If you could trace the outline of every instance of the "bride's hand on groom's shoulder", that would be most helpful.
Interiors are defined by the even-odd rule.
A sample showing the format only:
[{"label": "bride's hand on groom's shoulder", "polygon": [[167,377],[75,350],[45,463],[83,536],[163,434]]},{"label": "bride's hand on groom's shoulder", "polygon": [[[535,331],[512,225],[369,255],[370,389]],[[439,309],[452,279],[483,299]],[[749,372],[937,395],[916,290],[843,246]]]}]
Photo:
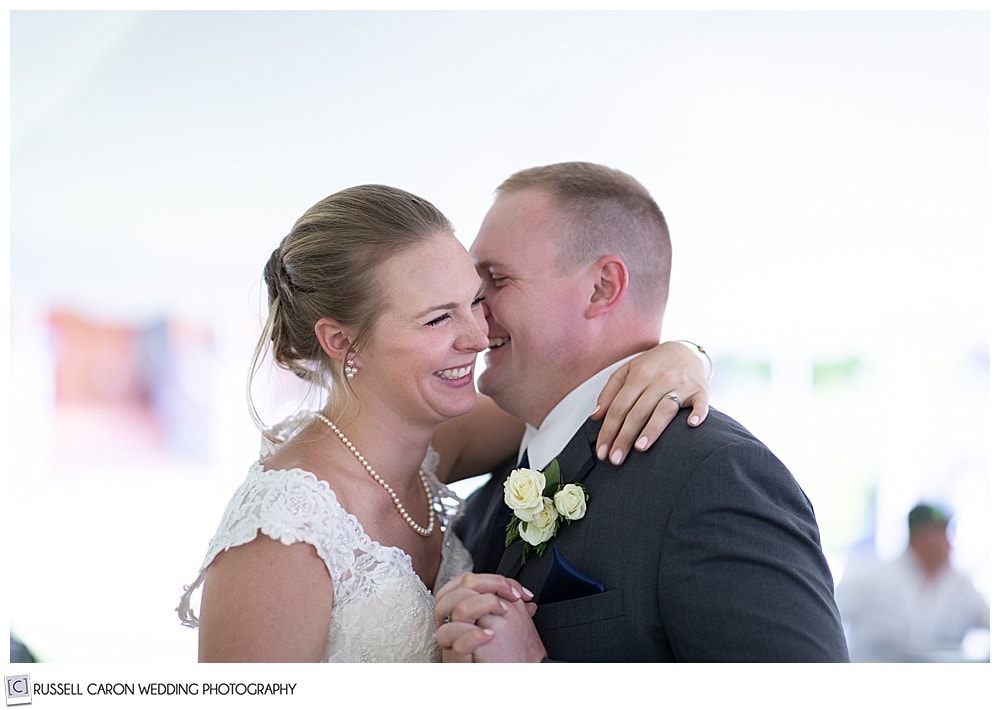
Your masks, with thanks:
[{"label": "bride's hand on groom's shoulder", "polygon": [[698,426],[709,414],[710,385],[701,358],[680,341],[664,343],[632,358],[613,373],[598,396],[597,406],[589,417],[594,420],[603,419],[596,446],[597,458],[620,466],[631,450],[644,451],[654,444],[683,407],[692,407],[686,421],[690,427]]}]

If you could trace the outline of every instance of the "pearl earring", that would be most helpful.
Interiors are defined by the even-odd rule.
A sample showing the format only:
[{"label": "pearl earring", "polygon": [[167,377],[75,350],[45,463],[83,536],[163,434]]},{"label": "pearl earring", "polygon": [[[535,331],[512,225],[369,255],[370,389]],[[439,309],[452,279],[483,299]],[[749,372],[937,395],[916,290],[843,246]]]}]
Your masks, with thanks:
[{"label": "pearl earring", "polygon": [[346,363],[344,369],[345,374],[348,379],[352,379],[356,375],[358,371],[354,363],[354,358],[349,358]]}]

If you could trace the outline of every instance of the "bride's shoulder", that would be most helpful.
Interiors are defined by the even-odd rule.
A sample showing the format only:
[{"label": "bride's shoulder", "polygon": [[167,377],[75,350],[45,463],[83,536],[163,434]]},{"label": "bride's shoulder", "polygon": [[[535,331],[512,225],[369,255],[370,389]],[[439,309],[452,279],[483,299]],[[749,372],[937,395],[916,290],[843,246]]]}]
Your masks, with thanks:
[{"label": "bride's shoulder", "polygon": [[300,469],[318,475],[319,471],[328,461],[325,448],[314,424],[315,420],[311,413],[300,413],[263,432],[261,449],[258,464],[262,470],[291,470]]},{"label": "bride's shoulder", "polygon": [[422,464],[422,469],[427,473],[431,474],[437,479],[441,458],[439,452],[434,448],[433,444],[429,444]]},{"label": "bride's shoulder", "polygon": [[329,442],[325,428],[308,412],[303,419],[284,429],[290,436],[277,445],[265,450],[252,469],[261,485],[271,488],[278,488],[303,483],[327,500],[327,505],[355,514],[360,502],[370,499],[370,480],[366,477],[349,475],[331,458]]}]

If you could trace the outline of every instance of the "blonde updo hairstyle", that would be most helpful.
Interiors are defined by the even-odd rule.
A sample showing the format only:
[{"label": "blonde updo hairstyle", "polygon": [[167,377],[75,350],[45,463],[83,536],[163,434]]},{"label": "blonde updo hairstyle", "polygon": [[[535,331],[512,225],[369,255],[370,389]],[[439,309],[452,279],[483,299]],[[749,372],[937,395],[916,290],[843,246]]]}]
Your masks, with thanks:
[{"label": "blonde updo hairstyle", "polygon": [[259,429],[266,430],[253,402],[251,385],[269,350],[277,367],[293,373],[311,386],[328,392],[327,409],[336,416],[343,412],[351,392],[342,365],[329,357],[319,343],[313,327],[321,318],[331,318],[355,333],[350,352],[354,354],[364,349],[372,327],[385,308],[379,265],[392,256],[413,247],[442,232],[454,233],[450,221],[428,201],[402,190],[382,185],[365,185],[349,188],[323,199],[304,213],[272,254],[262,273],[268,294],[268,310],[262,333],[254,352],[246,391],[251,414]]}]

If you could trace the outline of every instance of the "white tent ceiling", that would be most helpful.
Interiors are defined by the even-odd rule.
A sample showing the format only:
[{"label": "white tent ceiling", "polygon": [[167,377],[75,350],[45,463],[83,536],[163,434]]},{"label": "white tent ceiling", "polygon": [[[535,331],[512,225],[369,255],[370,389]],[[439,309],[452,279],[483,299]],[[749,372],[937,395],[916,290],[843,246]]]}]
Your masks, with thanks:
[{"label": "white tent ceiling", "polygon": [[301,211],[324,195],[357,182],[390,182],[427,196],[451,216],[463,241],[470,243],[496,183],[517,168],[572,158],[605,162],[637,175],[661,201],[675,240],[675,273],[666,331],[751,345],[785,334],[823,348],[887,337],[984,339],[988,292],[988,20],[985,13],[500,13],[192,12],[112,13],[14,12],[11,18],[12,273],[14,304],[60,302],[114,318],[146,318],[169,310],[207,319],[246,311],[264,258]]}]

